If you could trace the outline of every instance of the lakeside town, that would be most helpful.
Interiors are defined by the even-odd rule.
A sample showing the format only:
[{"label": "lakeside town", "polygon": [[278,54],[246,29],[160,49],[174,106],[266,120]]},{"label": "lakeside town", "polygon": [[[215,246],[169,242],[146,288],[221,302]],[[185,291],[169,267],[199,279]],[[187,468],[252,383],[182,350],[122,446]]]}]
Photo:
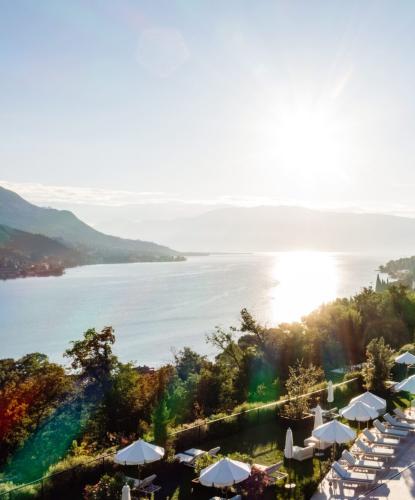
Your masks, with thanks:
[{"label": "lakeside town", "polygon": [[60,276],[64,274],[65,267],[63,262],[46,260],[34,263],[14,256],[2,256],[0,253],[0,280],[15,279],[19,278],[36,277]]}]

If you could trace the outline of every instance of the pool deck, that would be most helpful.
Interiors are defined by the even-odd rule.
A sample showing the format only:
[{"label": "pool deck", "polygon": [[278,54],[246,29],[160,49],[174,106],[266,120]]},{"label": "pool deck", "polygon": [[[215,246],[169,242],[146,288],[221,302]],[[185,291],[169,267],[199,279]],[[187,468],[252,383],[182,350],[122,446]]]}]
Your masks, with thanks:
[{"label": "pool deck", "polygon": [[320,500],[337,499],[335,500],[365,498],[381,500],[385,499],[392,500],[400,500],[415,499],[415,431],[410,431],[408,437],[402,440],[394,458],[388,463],[388,467],[383,475],[379,475],[379,481],[374,485],[367,488],[360,487],[355,489],[348,487],[344,487],[341,483],[333,482],[330,486],[330,480],[331,472],[328,473],[320,484],[317,492],[313,495],[312,500]]}]

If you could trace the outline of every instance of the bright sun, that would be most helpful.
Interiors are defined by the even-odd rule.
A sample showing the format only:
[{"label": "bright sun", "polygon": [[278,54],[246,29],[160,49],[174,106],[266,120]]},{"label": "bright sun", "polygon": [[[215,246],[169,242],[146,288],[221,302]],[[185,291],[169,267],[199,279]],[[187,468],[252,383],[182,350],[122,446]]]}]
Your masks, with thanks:
[{"label": "bright sun", "polygon": [[289,168],[304,175],[310,175],[328,173],[333,167],[333,162],[335,161],[337,145],[335,140],[332,120],[327,114],[313,110],[299,110],[281,118],[277,127],[276,138],[277,147],[280,153],[280,157],[286,168]]},{"label": "bright sun", "polygon": [[276,165],[294,177],[298,176],[307,181],[312,181],[325,176],[327,181],[331,174],[337,173],[340,157],[340,136],[336,119],[327,109],[305,105],[292,108],[282,106],[275,110],[275,114],[263,123],[263,131],[266,142],[266,149],[270,157],[274,160]]}]

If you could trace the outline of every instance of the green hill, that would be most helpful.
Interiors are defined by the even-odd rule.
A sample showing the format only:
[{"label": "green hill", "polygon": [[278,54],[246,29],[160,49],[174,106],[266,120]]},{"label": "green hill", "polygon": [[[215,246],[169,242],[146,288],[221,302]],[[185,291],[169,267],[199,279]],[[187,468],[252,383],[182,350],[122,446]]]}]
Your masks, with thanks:
[{"label": "green hill", "polygon": [[28,202],[14,192],[0,187],[0,224],[31,233],[40,234],[59,241],[66,246],[79,251],[85,256],[85,260],[91,263],[105,263],[151,261],[159,261],[182,260],[180,253],[169,248],[147,241],[124,239],[102,233],[97,231],[80,220],[70,211],[39,207]]},{"label": "green hill", "polygon": [[66,267],[71,267],[87,263],[87,257],[79,251],[69,247],[60,242],[39,234],[34,234],[8,227],[4,225],[0,225],[0,279],[6,279],[31,276],[41,276],[62,275]]},{"label": "green hill", "polygon": [[61,260],[65,263],[66,267],[83,263],[85,259],[80,252],[72,248],[66,246],[60,242],[38,234],[33,234],[12,228],[4,225],[0,225],[0,250],[4,256],[6,253],[18,255],[34,262],[42,260],[46,258],[52,258]]}]

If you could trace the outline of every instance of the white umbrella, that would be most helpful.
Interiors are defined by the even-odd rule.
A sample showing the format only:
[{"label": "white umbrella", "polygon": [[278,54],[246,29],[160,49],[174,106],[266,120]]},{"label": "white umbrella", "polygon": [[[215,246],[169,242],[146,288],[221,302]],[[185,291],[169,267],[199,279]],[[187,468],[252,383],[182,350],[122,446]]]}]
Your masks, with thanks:
[{"label": "white umbrella", "polygon": [[128,484],[127,484],[123,486],[122,491],[122,495],[121,500],[131,500],[130,488]]},{"label": "white umbrella", "polygon": [[385,410],[386,408],[386,401],[383,399],[379,397],[368,391],[367,391],[356,397],[351,399],[350,403],[353,403],[357,401],[361,401],[372,407],[379,412]]},{"label": "white umbrella", "polygon": [[318,439],[322,441],[335,444],[336,443],[346,443],[352,440],[356,437],[356,432],[348,426],[336,420],[333,420],[320,426],[312,431],[312,435]]},{"label": "white umbrella", "polygon": [[[319,404],[315,407],[314,420],[314,424],[313,429],[315,429],[320,426],[323,425],[323,416],[322,409]],[[316,456],[320,457],[324,455],[324,454],[319,448],[315,453]]]},{"label": "white umbrella", "polygon": [[290,459],[292,459],[293,455],[293,437],[292,430],[288,427],[286,434],[284,453],[285,458]]},{"label": "white umbrella", "polygon": [[314,429],[322,425],[323,423],[323,418],[322,407],[321,409],[320,405],[317,405],[315,409],[314,420],[314,425],[313,427]]},{"label": "white umbrella", "polygon": [[201,470],[199,478],[200,483],[205,486],[223,488],[239,483],[245,480],[250,476],[251,468],[249,464],[229,459],[230,458],[224,458]]},{"label": "white umbrella", "polygon": [[395,358],[395,362],[399,364],[405,364],[406,366],[406,375],[408,375],[409,366],[415,364],[415,355],[407,351],[406,352],[400,355]]},{"label": "white umbrella", "polygon": [[[291,428],[288,428],[286,434],[284,450],[284,455],[289,461],[289,465],[291,462],[291,460],[293,456],[293,434]],[[295,487],[295,483],[291,483],[290,478],[289,479],[288,483],[286,483],[285,487],[290,489]],[[290,467],[289,470],[290,472]]]},{"label": "white umbrella", "polygon": [[140,465],[156,461],[162,458],[165,452],[163,448],[149,443],[141,439],[139,439],[128,446],[118,451],[115,456],[114,461],[119,464],[126,465]]},{"label": "white umbrella", "polygon": [[361,401],[356,401],[341,409],[339,412],[340,415],[348,420],[360,422],[366,422],[370,420],[374,419],[378,417],[378,413],[376,409]]},{"label": "white umbrella", "polygon": [[412,394],[415,393],[415,375],[412,375],[396,385],[395,386],[393,390],[396,392],[404,391],[409,392]]},{"label": "white umbrella", "polygon": [[146,441],[139,439],[126,447],[118,451],[115,456],[114,461],[119,464],[126,465],[138,465],[138,474],[140,478],[140,465],[156,461],[162,458],[165,452],[163,448],[146,442]]},{"label": "white umbrella", "polygon": [[396,363],[401,364],[410,365],[415,364],[415,355],[407,351],[407,352],[404,353],[396,357],[395,360]]},{"label": "white umbrella", "polygon": [[332,381],[331,380],[328,382],[327,393],[328,393],[327,397],[327,401],[328,403],[332,403],[334,400],[334,390]]},{"label": "white umbrella", "polygon": [[352,440],[356,437],[355,431],[348,426],[336,420],[333,420],[329,422],[322,425],[316,429],[312,430],[312,435],[321,441],[327,442],[333,444],[333,459],[335,454],[335,448],[334,450],[336,444],[346,443]]}]

